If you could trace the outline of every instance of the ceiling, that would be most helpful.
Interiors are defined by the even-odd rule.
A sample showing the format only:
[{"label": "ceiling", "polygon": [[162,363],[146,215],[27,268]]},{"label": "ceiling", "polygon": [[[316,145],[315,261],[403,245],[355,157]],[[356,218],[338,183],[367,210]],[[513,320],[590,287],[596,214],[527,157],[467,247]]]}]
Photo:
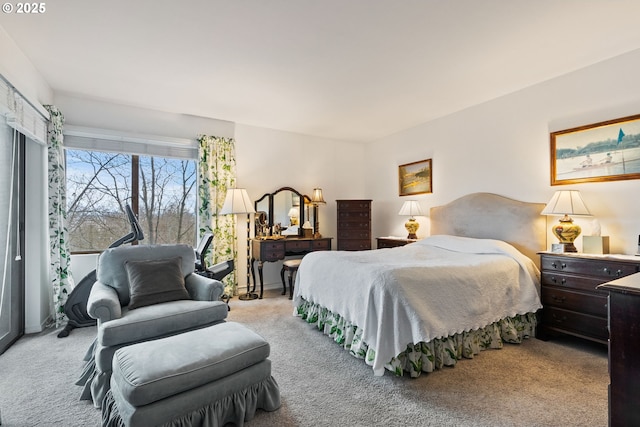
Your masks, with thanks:
[{"label": "ceiling", "polygon": [[39,71],[54,92],[170,112],[202,116],[244,124],[342,140],[371,141],[619,55],[640,48],[640,0],[202,0],[111,0],[107,1],[57,0],[46,2],[46,11],[40,15],[0,14],[0,24]]}]

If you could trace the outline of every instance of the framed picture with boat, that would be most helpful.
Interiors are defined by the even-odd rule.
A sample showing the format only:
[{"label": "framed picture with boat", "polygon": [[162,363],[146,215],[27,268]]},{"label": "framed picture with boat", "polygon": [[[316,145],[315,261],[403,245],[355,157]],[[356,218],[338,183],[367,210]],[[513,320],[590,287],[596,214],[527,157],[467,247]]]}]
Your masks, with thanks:
[{"label": "framed picture with boat", "polygon": [[551,185],[555,185],[635,179],[640,179],[640,114],[622,118],[550,133],[551,181]]},{"label": "framed picture with boat", "polygon": [[428,193],[432,193],[432,158],[411,163],[405,164],[399,166],[399,195],[402,196],[412,195]]}]

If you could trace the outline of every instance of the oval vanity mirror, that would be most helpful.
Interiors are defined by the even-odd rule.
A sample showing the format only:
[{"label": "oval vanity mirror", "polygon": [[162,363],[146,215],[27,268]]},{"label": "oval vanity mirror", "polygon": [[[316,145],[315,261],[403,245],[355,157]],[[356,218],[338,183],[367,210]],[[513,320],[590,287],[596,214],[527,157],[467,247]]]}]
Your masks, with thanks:
[{"label": "oval vanity mirror", "polygon": [[309,211],[308,206],[309,198],[291,187],[282,187],[274,192],[265,194],[255,202],[256,216],[255,226],[256,236],[261,237],[279,235],[286,237],[303,237],[303,230],[302,226],[309,217]]}]

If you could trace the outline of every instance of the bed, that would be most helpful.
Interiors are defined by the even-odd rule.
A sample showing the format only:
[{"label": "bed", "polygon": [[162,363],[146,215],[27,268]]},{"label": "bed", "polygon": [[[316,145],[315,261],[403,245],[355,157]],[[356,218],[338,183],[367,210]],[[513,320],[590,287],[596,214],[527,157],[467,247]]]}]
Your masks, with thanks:
[{"label": "bed", "polygon": [[536,253],[546,248],[546,219],[540,214],[545,204],[521,202],[490,193],[474,193],[430,210],[431,236],[414,243],[400,247],[357,252],[335,251],[312,252],[304,257],[298,270],[293,301],[295,315],[314,325],[372,368],[374,375],[383,375],[386,370],[401,376],[407,373],[412,377],[447,366],[454,366],[461,358],[472,358],[481,351],[490,348],[502,348],[504,342],[517,343],[535,334],[536,312],[541,306],[539,297],[540,277]]}]

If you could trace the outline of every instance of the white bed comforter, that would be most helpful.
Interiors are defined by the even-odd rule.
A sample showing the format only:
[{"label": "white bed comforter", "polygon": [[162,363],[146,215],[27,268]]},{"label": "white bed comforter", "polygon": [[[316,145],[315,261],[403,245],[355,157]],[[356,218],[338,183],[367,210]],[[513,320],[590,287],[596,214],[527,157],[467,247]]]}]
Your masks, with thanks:
[{"label": "white bed comforter", "polygon": [[296,307],[304,300],[323,306],[363,329],[363,341],[376,351],[373,367],[374,375],[383,375],[385,364],[406,349],[407,344],[424,342],[487,326],[503,318],[533,312],[541,308],[539,296],[539,271],[532,261],[507,243],[495,240],[438,235],[429,237],[412,244],[396,248],[356,252],[339,251],[327,252],[312,252],[304,257],[296,276],[294,303]]}]

